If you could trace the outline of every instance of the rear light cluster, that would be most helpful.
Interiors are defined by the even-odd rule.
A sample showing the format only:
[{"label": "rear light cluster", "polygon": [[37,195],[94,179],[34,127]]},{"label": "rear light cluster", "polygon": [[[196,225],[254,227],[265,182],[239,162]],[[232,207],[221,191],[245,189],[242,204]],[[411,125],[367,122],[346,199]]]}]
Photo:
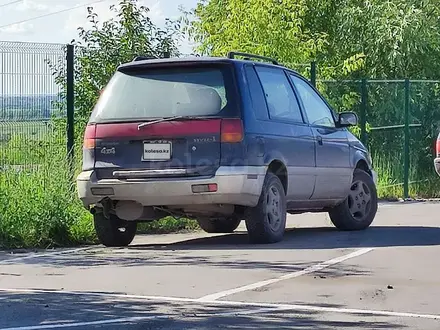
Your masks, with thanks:
[{"label": "rear light cluster", "polygon": [[436,156],[439,157],[440,155],[440,136],[439,136],[436,141]]},{"label": "rear light cluster", "polygon": [[86,128],[84,136],[83,144],[83,148],[86,149],[94,149],[96,145],[96,125],[88,125]]},{"label": "rear light cluster", "polygon": [[241,119],[222,119],[221,124],[221,142],[226,143],[237,143],[242,141],[244,137],[243,126]]},{"label": "rear light cluster", "polygon": [[200,185],[192,185],[192,192],[195,193],[202,193],[213,192],[217,192],[218,188],[217,184],[202,184]]}]

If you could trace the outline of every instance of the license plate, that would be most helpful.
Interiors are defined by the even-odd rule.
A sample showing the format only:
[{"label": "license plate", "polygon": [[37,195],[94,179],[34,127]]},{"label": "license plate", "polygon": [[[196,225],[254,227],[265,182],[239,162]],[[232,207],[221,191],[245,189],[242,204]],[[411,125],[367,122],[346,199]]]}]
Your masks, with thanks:
[{"label": "license plate", "polygon": [[143,155],[142,161],[163,161],[170,160],[171,158],[171,143],[169,142],[164,143],[148,142],[144,142]]}]

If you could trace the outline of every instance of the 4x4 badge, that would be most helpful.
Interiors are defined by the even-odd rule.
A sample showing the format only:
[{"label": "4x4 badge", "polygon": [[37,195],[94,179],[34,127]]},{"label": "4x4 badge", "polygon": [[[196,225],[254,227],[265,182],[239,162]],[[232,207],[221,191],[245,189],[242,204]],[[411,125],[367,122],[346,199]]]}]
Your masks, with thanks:
[{"label": "4x4 badge", "polygon": [[107,155],[112,154],[114,155],[116,151],[114,147],[112,148],[105,148],[105,147],[101,149],[101,154],[103,154]]}]

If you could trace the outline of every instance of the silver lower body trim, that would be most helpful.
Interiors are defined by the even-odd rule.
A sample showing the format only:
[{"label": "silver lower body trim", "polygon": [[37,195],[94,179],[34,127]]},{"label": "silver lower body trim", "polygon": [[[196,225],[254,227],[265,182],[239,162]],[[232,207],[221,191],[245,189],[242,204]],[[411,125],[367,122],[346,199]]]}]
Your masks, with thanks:
[{"label": "silver lower body trim", "polygon": [[[207,204],[229,204],[253,207],[257,205],[261,192],[267,168],[263,166],[244,166],[228,167],[224,166],[218,169],[214,177],[210,178],[182,178],[126,180],[122,179],[106,179],[98,180],[94,171],[84,171],[77,178],[78,195],[85,207],[99,203],[105,196],[94,195],[92,190],[97,192],[96,188],[108,188],[114,192],[108,197],[114,200],[134,201],[146,206],[202,205]],[[209,184],[217,184],[217,192],[193,193],[192,185],[206,185]]]}]

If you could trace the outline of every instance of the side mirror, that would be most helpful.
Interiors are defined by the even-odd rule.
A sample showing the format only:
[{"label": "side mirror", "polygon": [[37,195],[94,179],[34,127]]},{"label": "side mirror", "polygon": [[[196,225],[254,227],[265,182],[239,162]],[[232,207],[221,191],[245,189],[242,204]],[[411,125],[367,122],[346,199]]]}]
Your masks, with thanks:
[{"label": "side mirror", "polygon": [[343,112],[339,114],[338,122],[338,126],[341,127],[345,127],[354,126],[358,125],[358,116],[353,112]]}]

